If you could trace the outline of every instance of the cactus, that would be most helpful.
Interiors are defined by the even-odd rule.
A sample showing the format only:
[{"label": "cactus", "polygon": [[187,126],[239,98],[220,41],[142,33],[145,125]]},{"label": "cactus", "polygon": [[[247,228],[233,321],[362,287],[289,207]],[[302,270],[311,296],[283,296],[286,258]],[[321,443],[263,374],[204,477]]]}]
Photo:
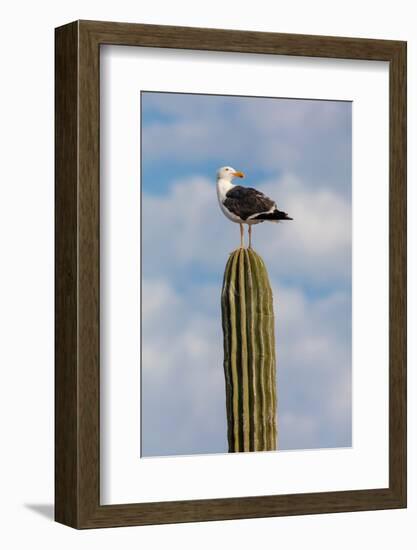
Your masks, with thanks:
[{"label": "cactus", "polygon": [[266,268],[262,258],[251,249],[239,248],[231,254],[225,269],[222,292],[222,321],[224,341],[224,367],[226,387],[226,404],[229,452],[277,450],[276,395],[276,367],[273,301],[272,293]]}]

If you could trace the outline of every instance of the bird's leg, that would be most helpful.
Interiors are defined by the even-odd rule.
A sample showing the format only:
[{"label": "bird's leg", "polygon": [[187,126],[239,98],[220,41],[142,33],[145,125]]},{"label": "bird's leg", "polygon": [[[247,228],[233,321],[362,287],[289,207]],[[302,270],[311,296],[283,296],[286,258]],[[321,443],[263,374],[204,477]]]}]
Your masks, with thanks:
[{"label": "bird's leg", "polygon": [[244,231],[243,224],[240,224],[240,233],[241,241],[240,248],[244,248]]},{"label": "bird's leg", "polygon": [[248,226],[249,243],[249,249],[253,248],[252,247],[252,226],[250,223]]}]

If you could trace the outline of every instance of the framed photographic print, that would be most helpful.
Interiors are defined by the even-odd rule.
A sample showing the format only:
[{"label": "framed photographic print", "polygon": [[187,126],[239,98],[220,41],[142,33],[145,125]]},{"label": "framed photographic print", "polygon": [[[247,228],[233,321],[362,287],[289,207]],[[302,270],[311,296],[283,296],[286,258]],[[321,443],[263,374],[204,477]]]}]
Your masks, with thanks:
[{"label": "framed photographic print", "polygon": [[406,42],[86,21],[76,21],[56,29],[56,520],[75,529],[398,508],[406,507]]}]

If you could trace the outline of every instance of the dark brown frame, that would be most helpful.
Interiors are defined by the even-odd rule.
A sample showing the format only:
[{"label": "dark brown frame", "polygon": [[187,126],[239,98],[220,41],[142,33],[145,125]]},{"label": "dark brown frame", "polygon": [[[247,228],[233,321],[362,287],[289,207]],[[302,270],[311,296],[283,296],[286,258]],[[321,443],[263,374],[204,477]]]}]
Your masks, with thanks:
[{"label": "dark brown frame", "polygon": [[[77,528],[90,528],[290,515],[399,508],[406,508],[406,42],[394,41],[252,32],[88,21],[77,21],[56,29],[56,102],[56,281],[55,460],[55,521]],[[333,58],[389,61],[390,95],[389,290],[389,487],[380,489],[216,499],[118,505],[100,505],[99,494],[99,381],[100,375],[99,334],[99,53],[101,44],[106,44]]]}]

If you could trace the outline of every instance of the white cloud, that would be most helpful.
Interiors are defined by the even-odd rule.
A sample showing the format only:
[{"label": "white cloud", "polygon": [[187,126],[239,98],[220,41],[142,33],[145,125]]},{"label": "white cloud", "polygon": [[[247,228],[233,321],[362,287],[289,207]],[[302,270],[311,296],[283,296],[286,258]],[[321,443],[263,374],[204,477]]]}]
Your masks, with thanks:
[{"label": "white cloud", "polygon": [[316,418],[310,414],[303,412],[296,413],[290,412],[284,412],[278,419],[278,444],[281,449],[284,444],[285,446],[284,450],[295,449],[300,448],[300,442],[301,440],[306,448],[313,448],[318,435],[318,428]]},{"label": "white cloud", "polygon": [[178,297],[166,281],[162,279],[155,280],[146,280],[143,285],[142,315],[148,320],[151,321],[157,320],[159,315],[163,313],[164,310],[171,310],[179,305],[179,301]]},{"label": "white cloud", "polygon": [[[191,296],[177,293],[167,281],[152,281],[145,279],[143,283],[143,305],[142,329],[143,333],[142,344],[142,440],[144,455],[187,454],[198,452],[226,452],[226,439],[224,378],[222,361],[221,328],[215,315],[204,313],[204,309],[197,308]],[[210,289],[204,289],[203,293],[210,294]]]}]

